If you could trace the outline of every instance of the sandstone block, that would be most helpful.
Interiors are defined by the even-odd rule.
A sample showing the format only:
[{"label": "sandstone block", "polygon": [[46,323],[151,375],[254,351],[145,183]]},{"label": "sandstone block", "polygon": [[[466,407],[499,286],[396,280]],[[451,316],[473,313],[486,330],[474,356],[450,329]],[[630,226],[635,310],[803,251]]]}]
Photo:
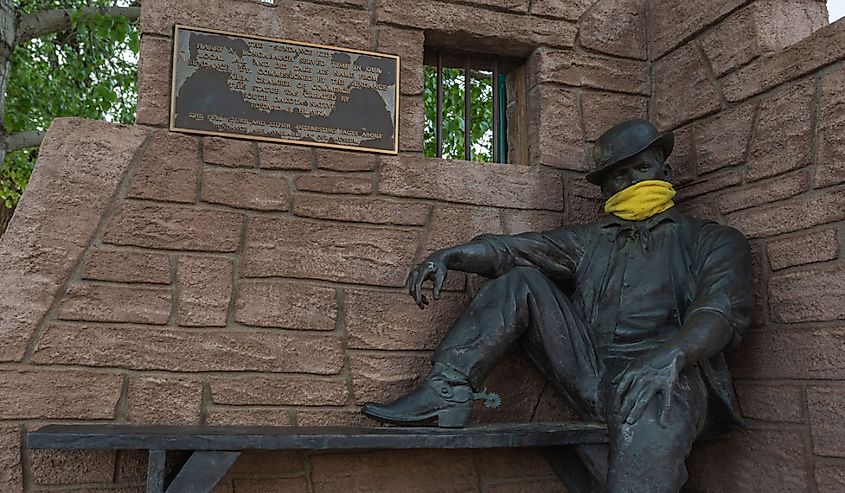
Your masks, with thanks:
[{"label": "sandstone block", "polygon": [[810,186],[808,173],[804,171],[776,177],[753,184],[747,184],[724,194],[719,197],[719,208],[724,214],[747,208],[787,199],[807,191]]},{"label": "sandstone block", "polygon": [[192,372],[223,371],[289,372],[296,373],[335,374],[344,366],[340,342],[334,334],[294,334],[271,331],[257,331],[209,329],[203,331],[163,328],[112,327],[108,328],[61,324],[50,324],[32,359],[38,364],[49,363],[107,367],[117,367],[139,370],[158,370]]},{"label": "sandstone block", "polygon": [[261,277],[274,276],[317,279],[346,282],[358,282],[399,287],[404,284],[406,272],[415,251],[419,234],[415,230],[332,224],[292,218],[255,218],[251,223],[247,235],[243,273],[244,277]]},{"label": "sandstone block", "polygon": [[588,167],[579,121],[580,119],[576,94],[568,89],[547,85],[539,85],[529,91],[528,148],[530,163],[577,171],[586,171]]},{"label": "sandstone block", "polygon": [[197,174],[199,165],[198,144],[197,138],[158,130],[154,135],[134,176],[132,184],[128,193],[129,197],[188,203],[194,203],[196,199]]},{"label": "sandstone block", "polygon": [[430,368],[430,363],[427,357],[416,354],[392,354],[387,352],[378,354],[363,354],[352,352],[349,356],[350,369],[353,383],[355,401],[358,405],[368,401],[377,402],[389,402],[409,392],[428,372]]},{"label": "sandstone block", "polygon": [[654,122],[659,129],[672,129],[683,123],[719,110],[720,106],[720,95],[714,84],[710,79],[697,49],[691,42],[654,63]]},{"label": "sandstone block", "polygon": [[403,197],[424,198],[478,205],[521,209],[562,210],[561,178],[558,174],[541,171],[524,166],[473,163],[407,156],[383,158],[379,183],[380,193]]},{"label": "sandstone block", "polygon": [[535,0],[531,2],[530,14],[534,15],[559,18],[575,21],[579,20],[594,2],[590,0],[575,0],[571,1],[553,0]]},{"label": "sandstone block", "polygon": [[277,10],[256,2],[238,2],[237,7],[244,16],[251,17],[249,22],[231,15],[234,7],[227,3],[208,3],[201,0],[189,0],[176,3],[165,0],[151,0],[142,6],[142,17],[144,21],[141,32],[168,36],[172,35],[174,24],[191,25],[200,25],[208,28],[217,29],[227,28],[231,31],[249,33],[259,30],[268,36],[282,37],[282,31],[278,25],[280,20]]},{"label": "sandstone block", "polygon": [[256,149],[256,145],[253,141],[216,137],[205,137],[203,140],[203,159],[206,163],[232,167],[253,167],[257,164]]},{"label": "sandstone block", "polygon": [[794,169],[805,167],[812,163],[813,143],[812,117],[815,91],[811,80],[791,87],[763,101],[761,107],[754,139],[752,143],[747,165],[747,180],[752,181]]},{"label": "sandstone block", "polygon": [[232,170],[207,170],[203,173],[202,194],[202,200],[206,202],[226,205],[237,208],[252,209],[267,211],[286,211],[289,207],[289,191],[287,178],[248,171]]},{"label": "sandstone block", "polygon": [[482,234],[503,234],[501,215],[499,210],[491,208],[440,205],[435,207],[427,240],[422,253],[426,256],[435,250],[450,247],[458,244],[465,243]]},{"label": "sandstone block", "polygon": [[243,218],[241,214],[212,210],[206,210],[183,206],[157,204],[129,201],[120,204],[105,231],[103,241],[110,244],[138,246],[148,248],[219,252],[236,252],[239,247]]},{"label": "sandstone block", "polygon": [[695,32],[707,26],[743,4],[745,0],[656,0],[651,3],[649,9],[649,38],[651,43],[652,57],[656,58],[660,57],[682,42]]},{"label": "sandstone block", "polygon": [[343,426],[366,427],[373,426],[374,422],[362,414],[357,408],[352,410],[335,410],[316,408],[296,410],[296,418],[298,426]]},{"label": "sandstone block", "polygon": [[316,163],[318,168],[327,170],[349,172],[362,171],[372,171],[375,167],[376,158],[373,155],[359,152],[351,152],[323,149],[316,149]]},{"label": "sandstone block", "polygon": [[311,285],[299,282],[257,281],[245,281],[240,282],[236,306],[235,320],[240,323],[254,326],[306,330],[334,330],[337,316],[337,296],[335,288]]},{"label": "sandstone block", "polygon": [[693,125],[693,130],[695,134],[695,144],[698,155],[698,172],[702,174],[711,172],[725,167],[738,165],[744,161],[746,151],[751,134],[753,120],[757,108],[757,104],[747,104],[723,111],[713,118]]},{"label": "sandstone block", "polygon": [[540,47],[529,58],[529,87],[542,83],[555,83],[578,87],[582,87],[626,93],[645,95],[649,95],[649,77],[648,68],[645,62],[612,58],[574,52],[570,50],[563,50]]},{"label": "sandstone block", "polygon": [[66,281],[95,233],[102,216],[109,206],[135,154],[148,133],[140,128],[68,118],[59,118],[54,121],[40,149],[38,163],[5,233],[0,238],[0,322],[0,361],[20,361],[34,332],[49,309],[56,294]]},{"label": "sandstone block", "polygon": [[170,284],[171,280],[170,262],[168,256],[164,254],[123,250],[115,251],[96,249],[88,259],[85,264],[82,276],[85,279],[104,281],[136,283]]},{"label": "sandstone block", "polygon": [[23,491],[23,478],[21,460],[21,447],[22,439],[20,426],[5,426],[0,428],[0,468],[3,472],[0,476],[0,490],[12,492]]},{"label": "sandstone block", "polygon": [[845,379],[845,355],[840,349],[845,337],[845,327],[811,329],[801,328],[796,329],[786,328],[761,331],[748,334],[739,350],[730,357],[730,366],[736,378],[764,379]]},{"label": "sandstone block", "polygon": [[832,190],[813,195],[806,195],[791,201],[766,206],[756,207],[732,213],[727,216],[728,222],[751,238],[767,237],[809,228],[818,225],[838,221],[845,217],[845,194],[841,191]]},{"label": "sandstone block", "polygon": [[233,272],[232,261],[224,258],[206,257],[191,257],[183,256],[178,259],[177,272],[177,288],[178,292],[177,323],[183,326],[225,326],[227,322],[228,308],[232,294]]},{"label": "sandstone block", "polygon": [[388,350],[433,349],[439,344],[452,322],[457,318],[466,303],[464,296],[456,293],[446,293],[440,301],[431,301],[431,305],[424,310],[420,310],[408,294],[366,290],[346,290],[344,298],[345,318],[348,334],[348,347],[356,349],[384,349]]},{"label": "sandstone block", "polygon": [[549,478],[519,480],[514,482],[500,483],[490,485],[485,491],[488,493],[556,493],[560,491],[560,480],[556,477],[547,477]]},{"label": "sandstone block", "polygon": [[807,389],[807,400],[810,424],[813,440],[813,449],[816,455],[845,457],[845,430],[842,426],[843,419],[845,419],[845,388],[833,386],[812,386]]},{"label": "sandstone block", "polygon": [[370,5],[367,0],[332,0],[333,3],[359,6],[357,9],[341,8],[334,8],[323,5],[304,2],[296,2],[291,4],[291,8],[286,10],[284,16],[279,16],[284,23],[285,33],[284,37],[319,44],[364,50],[371,50],[374,42],[371,15],[371,11],[359,8]]},{"label": "sandstone block", "polygon": [[831,267],[810,268],[806,270],[789,272],[784,274],[775,274],[770,278],[769,287],[769,299],[773,316],[777,321],[789,323],[816,321],[827,321],[845,319],[845,305],[842,301],[845,297],[845,265],[835,265]]},{"label": "sandstone block", "polygon": [[676,201],[682,202],[694,197],[700,196],[709,193],[720,191],[742,183],[742,173],[738,170],[730,170],[714,176],[714,175],[709,176],[705,179],[685,186],[678,190],[678,196]]},{"label": "sandstone block", "polygon": [[233,475],[264,474],[289,474],[295,472],[302,471],[304,466],[296,451],[249,450],[243,452],[231,467],[229,473]]},{"label": "sandstone block", "polygon": [[815,180],[817,186],[826,186],[845,182],[845,93],[842,89],[845,85],[845,71],[841,68],[821,77],[818,125],[818,159]]},{"label": "sandstone block", "polygon": [[473,460],[472,452],[464,450],[457,451],[449,450],[389,451],[388,450],[360,453],[324,454],[311,456],[312,470],[312,479],[315,491],[343,491],[351,493],[361,493],[379,491],[392,491],[412,493],[421,493],[431,491],[431,478],[441,478],[437,485],[437,491],[444,493],[462,493],[476,490],[478,480]]},{"label": "sandstone block", "polygon": [[498,9],[510,11],[517,13],[528,13],[529,5],[531,2],[528,0],[468,0],[466,3],[482,8],[491,7]]},{"label": "sandstone block", "polygon": [[135,424],[185,425],[199,425],[203,391],[202,381],[196,380],[149,376],[151,377],[131,377],[129,383],[127,401],[127,422]]},{"label": "sandstone block", "polygon": [[419,226],[425,224],[430,213],[430,208],[428,204],[378,198],[358,197],[346,197],[342,201],[335,198],[305,194],[300,194],[294,199],[294,213],[299,216],[321,219],[352,222],[361,222],[375,224],[393,224],[403,226]]},{"label": "sandstone block", "polygon": [[801,423],[803,422],[803,400],[801,388],[797,385],[770,384],[762,382],[744,382],[735,384],[744,416],[751,419],[763,421]]},{"label": "sandstone block", "polygon": [[235,479],[233,483],[236,493],[282,493],[289,492],[308,491],[308,484],[305,477],[297,477],[293,478],[257,479]]},{"label": "sandstone block", "polygon": [[257,408],[238,406],[236,407],[215,407],[208,410],[206,424],[214,426],[291,426],[290,413],[286,408]]},{"label": "sandstone block", "polygon": [[65,320],[81,320],[105,322],[127,322],[157,324],[166,324],[170,316],[172,301],[171,289],[167,287],[148,287],[101,285],[78,283],[70,286],[58,308],[58,318]]},{"label": "sandstone block", "polygon": [[296,178],[295,183],[297,189],[301,191],[307,191],[332,194],[349,194],[364,195],[373,193],[373,180],[372,176],[368,174],[354,175],[303,175]]},{"label": "sandstone block", "polygon": [[259,167],[266,169],[297,170],[309,170],[312,168],[313,156],[313,149],[305,146],[278,144],[273,143],[259,142],[258,147]]},{"label": "sandstone block", "polygon": [[560,213],[555,212],[537,211],[513,210],[506,210],[503,212],[504,234],[516,234],[533,231],[548,231],[560,227],[563,217]]},{"label": "sandstone block", "polygon": [[[148,34],[144,32],[141,38],[141,44],[138,71],[138,98],[136,114],[136,123],[140,125],[165,126],[169,125],[171,80],[170,63],[161,63],[161,61],[172,59],[173,47],[171,38]],[[172,32],[168,31],[164,36],[171,36]]]},{"label": "sandstone block", "polygon": [[30,469],[33,481],[39,485],[61,485],[101,483],[112,483],[115,469],[115,452],[107,450],[49,450],[37,449],[29,452],[30,460]]},{"label": "sandstone block", "polygon": [[531,477],[554,475],[554,473],[537,449],[510,448],[510,449],[478,450],[478,473],[485,481],[492,482],[498,480],[504,480]]},{"label": "sandstone block", "polygon": [[845,460],[841,459],[833,459],[817,458],[815,464],[815,475],[819,493],[836,493],[845,489]]},{"label": "sandstone block", "polygon": [[400,96],[399,123],[399,150],[407,152],[423,152],[424,146],[423,142],[424,136],[425,108],[422,96]]},{"label": "sandstone block", "polygon": [[[593,7],[589,9],[580,22],[579,37],[581,45],[590,49],[617,56],[643,60],[647,58],[646,47],[646,35],[645,0],[599,0]],[[561,4],[568,2],[555,2]]]},{"label": "sandstone block", "polygon": [[677,187],[693,182],[696,178],[697,159],[697,155],[694,148],[692,126],[688,125],[674,131],[675,141],[673,152],[666,161],[671,167],[672,171],[672,182]]},{"label": "sandstone block", "polygon": [[497,364],[484,382],[485,387],[499,394],[503,401],[499,408],[491,409],[479,406],[478,411],[474,413],[472,420],[476,423],[503,422],[530,422],[535,412],[542,392],[546,385],[546,380],[539,372],[524,356],[517,348],[511,348]]},{"label": "sandstone block", "polygon": [[[736,433],[730,441],[713,441],[700,443],[694,450],[688,464],[690,475],[689,487],[703,491],[806,491],[807,479],[807,471],[804,465],[808,454],[806,448],[803,427],[790,429],[751,429]],[[731,464],[731,468],[726,468],[725,464]]]},{"label": "sandstone block", "polygon": [[581,109],[583,116],[584,137],[588,141],[593,142],[604,132],[616,124],[628,119],[639,118],[647,118],[648,99],[642,96],[605,92],[582,92],[581,97]]},{"label": "sandstone block", "polygon": [[581,177],[567,177],[565,184],[566,205],[563,224],[576,223],[585,223],[596,219],[603,214],[604,199],[602,200],[599,187],[589,183]]},{"label": "sandstone block", "polygon": [[378,26],[378,48],[380,52],[399,55],[401,59],[400,70],[400,93],[407,95],[422,95],[424,78],[423,73],[423,50],[425,38],[424,31],[400,29],[388,26]]},{"label": "sandstone block", "polygon": [[795,235],[768,241],[768,256],[772,270],[777,270],[798,265],[827,261],[837,258],[840,248],[836,229],[830,228],[811,232],[803,232]]},{"label": "sandstone block", "polygon": [[342,405],[346,404],[349,394],[345,380],[330,380],[313,378],[289,376],[278,377],[218,378],[210,380],[212,399],[215,404],[248,405],[282,405],[309,406]]},{"label": "sandstone block", "polygon": [[0,374],[0,397],[4,404],[0,410],[0,419],[14,420],[31,419],[71,419],[82,420],[113,419],[123,383],[123,376],[116,374],[106,374],[89,371],[65,370],[2,370]]}]

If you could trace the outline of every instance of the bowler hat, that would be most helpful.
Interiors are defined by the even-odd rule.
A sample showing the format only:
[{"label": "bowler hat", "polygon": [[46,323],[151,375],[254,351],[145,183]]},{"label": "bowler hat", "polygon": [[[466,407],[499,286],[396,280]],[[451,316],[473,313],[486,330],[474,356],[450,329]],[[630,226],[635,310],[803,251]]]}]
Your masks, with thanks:
[{"label": "bowler hat", "polygon": [[596,168],[586,175],[586,180],[597,185],[601,185],[605,174],[623,161],[653,146],[658,146],[663,152],[663,158],[667,159],[673,150],[674,140],[674,135],[670,132],[661,135],[650,121],[639,119],[633,119],[616,125],[602,134],[598,139],[593,148],[593,158]]}]

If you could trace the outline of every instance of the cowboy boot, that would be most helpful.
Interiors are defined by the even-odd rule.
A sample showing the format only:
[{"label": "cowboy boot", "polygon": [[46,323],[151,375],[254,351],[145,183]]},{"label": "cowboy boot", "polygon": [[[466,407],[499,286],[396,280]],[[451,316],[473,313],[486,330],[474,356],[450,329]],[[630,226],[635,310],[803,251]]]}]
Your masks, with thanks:
[{"label": "cowboy boot", "polygon": [[500,400],[498,395],[486,392],[475,392],[469,383],[466,376],[440,363],[434,363],[432,371],[420,385],[410,393],[388,404],[365,403],[362,408],[362,413],[375,420],[404,426],[421,424],[436,419],[437,426],[447,428],[460,428],[465,426],[470,419],[474,400],[484,400],[487,407],[498,407]]}]

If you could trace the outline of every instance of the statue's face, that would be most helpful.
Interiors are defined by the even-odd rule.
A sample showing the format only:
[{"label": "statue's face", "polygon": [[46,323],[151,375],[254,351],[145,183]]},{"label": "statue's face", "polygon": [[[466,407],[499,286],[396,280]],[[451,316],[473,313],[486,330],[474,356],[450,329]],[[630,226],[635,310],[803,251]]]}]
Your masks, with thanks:
[{"label": "statue's face", "polygon": [[664,161],[660,149],[652,147],[637,154],[619,164],[611,171],[606,174],[602,187],[602,194],[605,199],[639,182],[647,180],[658,180],[671,181],[671,168]]}]

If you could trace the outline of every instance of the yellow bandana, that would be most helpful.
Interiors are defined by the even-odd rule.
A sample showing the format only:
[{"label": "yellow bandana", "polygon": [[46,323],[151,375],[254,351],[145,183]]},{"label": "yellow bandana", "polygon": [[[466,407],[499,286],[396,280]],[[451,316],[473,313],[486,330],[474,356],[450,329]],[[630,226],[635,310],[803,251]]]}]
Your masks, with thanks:
[{"label": "yellow bandana", "polygon": [[615,194],[607,200],[604,210],[625,220],[643,220],[660,213],[674,206],[672,199],[676,194],[671,183],[659,180],[647,180],[635,184]]}]

